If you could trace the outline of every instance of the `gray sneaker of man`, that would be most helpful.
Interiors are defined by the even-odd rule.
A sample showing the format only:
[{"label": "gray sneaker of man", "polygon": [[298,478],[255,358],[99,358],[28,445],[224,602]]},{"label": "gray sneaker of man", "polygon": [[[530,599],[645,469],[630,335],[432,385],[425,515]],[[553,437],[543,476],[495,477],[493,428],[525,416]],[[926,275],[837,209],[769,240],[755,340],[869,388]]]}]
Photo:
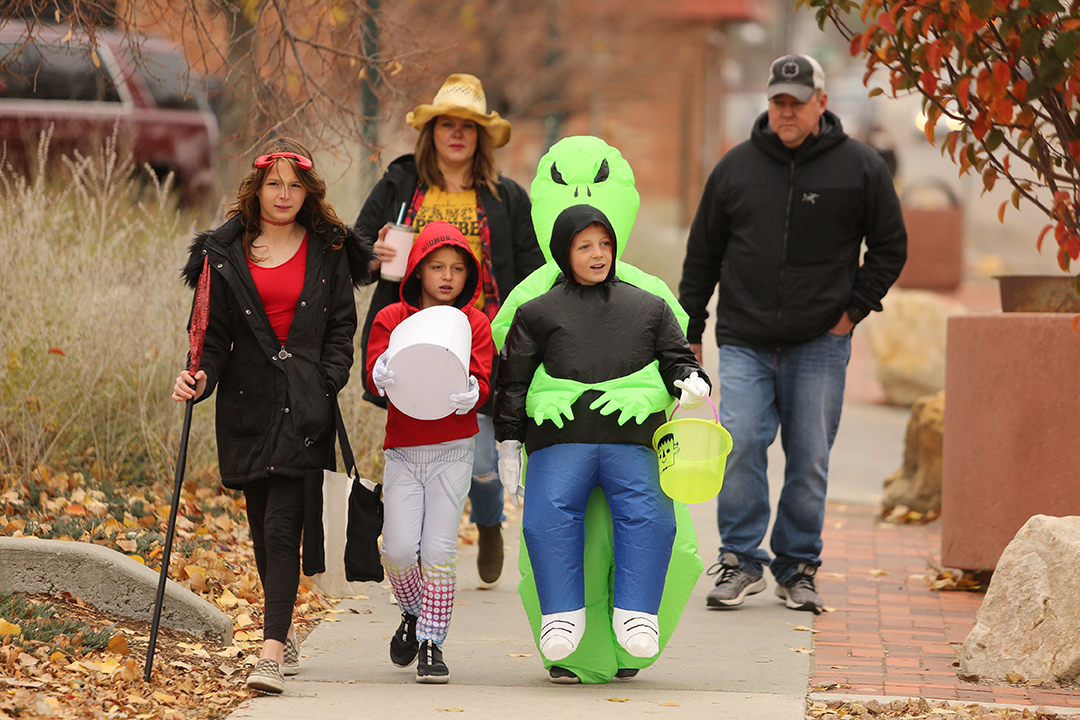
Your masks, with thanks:
[{"label": "gray sneaker of man", "polygon": [[796,573],[784,583],[776,585],[775,594],[785,601],[786,607],[795,610],[808,611],[820,614],[823,608],[823,601],[816,590],[815,583],[816,567],[803,563],[798,566]]},{"label": "gray sneaker of man", "polygon": [[726,553],[721,556],[720,562],[709,569],[708,575],[719,575],[714,588],[709,592],[706,599],[707,606],[717,608],[729,608],[736,607],[742,604],[747,596],[762,592],[766,587],[766,582],[762,575],[752,575],[741,568],[738,558],[734,553]]}]

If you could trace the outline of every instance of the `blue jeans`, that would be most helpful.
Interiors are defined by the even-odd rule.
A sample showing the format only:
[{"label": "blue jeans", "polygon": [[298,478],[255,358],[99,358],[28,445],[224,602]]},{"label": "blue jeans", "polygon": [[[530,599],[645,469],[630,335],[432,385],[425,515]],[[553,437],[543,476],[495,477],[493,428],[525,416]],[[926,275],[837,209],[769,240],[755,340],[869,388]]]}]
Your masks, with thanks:
[{"label": "blue jeans", "polygon": [[[851,336],[828,333],[787,351],[765,352],[727,344],[719,348],[720,421],[732,436],[733,448],[727,459],[723,488],[718,496],[717,514],[721,543],[720,553],[735,553],[745,571],[758,576],[767,564],[778,582],[784,583],[796,573],[798,564],[820,566],[829,456],[840,420]],[[784,481],[771,538],[773,561],[761,546],[771,517],[767,473],[767,452],[779,429],[786,462]]]},{"label": "blue jeans", "polygon": [[504,507],[504,490],[498,474],[497,455],[492,416],[477,413],[479,431],[476,438],[472,478],[469,494],[470,506],[470,522],[478,525],[489,526],[500,525],[505,518]]},{"label": "blue jeans", "polygon": [[671,556],[676,527],[673,502],[660,490],[658,458],[652,448],[638,445],[568,443],[549,446],[530,454],[522,523],[523,532],[534,574],[541,613],[546,614],[570,611],[585,607],[584,557],[585,543],[584,517],[590,495],[598,485],[602,489],[610,508],[613,527],[613,601],[616,608],[652,614],[658,613]]}]

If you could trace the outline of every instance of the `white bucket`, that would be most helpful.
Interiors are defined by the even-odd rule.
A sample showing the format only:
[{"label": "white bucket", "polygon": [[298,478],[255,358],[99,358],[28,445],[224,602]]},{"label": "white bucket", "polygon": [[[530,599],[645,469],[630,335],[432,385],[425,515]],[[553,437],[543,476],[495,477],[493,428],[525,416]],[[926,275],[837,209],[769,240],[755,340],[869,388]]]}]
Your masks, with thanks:
[{"label": "white bucket", "polygon": [[472,334],[467,315],[458,308],[440,305],[427,308],[418,312],[401,322],[391,333],[387,350],[389,354],[388,368],[394,372],[394,382],[385,388],[389,399],[400,411],[416,419],[431,420],[444,418],[453,412],[449,400],[450,395],[467,391],[471,352]]}]

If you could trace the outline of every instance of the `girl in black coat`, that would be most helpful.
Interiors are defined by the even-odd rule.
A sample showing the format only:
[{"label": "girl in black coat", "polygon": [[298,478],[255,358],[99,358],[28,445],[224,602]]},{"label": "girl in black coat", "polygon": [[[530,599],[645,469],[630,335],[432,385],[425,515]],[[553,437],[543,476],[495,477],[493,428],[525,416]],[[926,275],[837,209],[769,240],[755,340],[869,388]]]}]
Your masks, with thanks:
[{"label": "girl in black coat", "polygon": [[299,580],[306,478],[334,465],[334,398],[349,379],[357,320],[352,282],[366,280],[373,253],[341,220],[325,200],[326,184],[314,169],[309,151],[297,141],[279,137],[266,145],[242,183],[225,225],[195,237],[183,276],[195,288],[207,257],[210,283],[209,316],[201,368],[193,375],[184,369],[176,380],[171,397],[178,402],[206,399],[217,387],[216,427],[220,472],[224,486],[244,491],[258,571],[265,592],[264,641],[261,658],[247,680],[249,689],[279,694],[284,688],[283,674],[295,674],[299,668],[299,647],[291,621]]}]

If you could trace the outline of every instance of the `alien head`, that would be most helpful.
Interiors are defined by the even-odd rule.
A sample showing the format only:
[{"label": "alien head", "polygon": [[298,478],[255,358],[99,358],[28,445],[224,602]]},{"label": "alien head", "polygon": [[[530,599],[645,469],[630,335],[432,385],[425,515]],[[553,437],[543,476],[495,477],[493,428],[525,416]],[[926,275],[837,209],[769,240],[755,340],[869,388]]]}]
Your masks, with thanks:
[{"label": "alien head", "polygon": [[547,260],[551,261],[550,239],[555,220],[565,208],[577,205],[591,205],[601,210],[608,219],[619,240],[616,247],[617,257],[621,255],[634,223],[640,200],[634,185],[633,171],[619,151],[598,138],[589,136],[574,136],[558,141],[542,158],[531,187],[532,219],[539,244]]}]

